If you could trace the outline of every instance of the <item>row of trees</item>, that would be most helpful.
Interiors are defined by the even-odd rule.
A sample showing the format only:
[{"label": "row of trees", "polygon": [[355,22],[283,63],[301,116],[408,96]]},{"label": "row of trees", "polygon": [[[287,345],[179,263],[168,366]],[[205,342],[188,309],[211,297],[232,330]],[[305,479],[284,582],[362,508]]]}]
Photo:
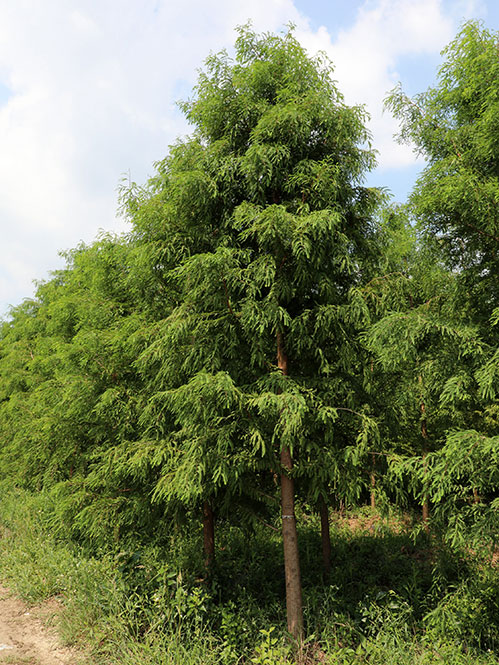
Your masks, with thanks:
[{"label": "row of trees", "polygon": [[2,475],[35,489],[48,488],[54,496],[55,523],[71,529],[76,538],[101,543],[109,538],[135,542],[167,536],[175,519],[202,520],[206,566],[209,571],[215,554],[215,516],[248,529],[253,520],[269,520],[276,494],[280,496],[285,565],[288,630],[298,639],[303,631],[295,500],[321,513],[325,576],[329,565],[328,507],[336,500],[358,501],[370,487],[377,499],[420,503],[426,525],[449,524],[455,541],[465,526],[497,534],[499,432],[498,265],[499,219],[499,88],[498,35],[469,22],[446,51],[437,87],[411,100],[398,88],[387,101],[402,123],[401,138],[411,140],[428,161],[406,208],[389,207],[383,192],[362,185],[366,173],[375,163],[362,107],[347,107],[332,80],[332,67],[325,57],[309,58],[293,36],[256,35],[248,25],[240,29],[234,61],[225,52],[209,58],[191,100],[181,107],[194,128],[192,136],[176,143],[144,188],[128,183],[121,192],[122,212],[131,220],[131,233],[121,237],[107,236],[67,253],[67,266],[38,287],[36,298],[13,309],[0,335],[0,455]]}]

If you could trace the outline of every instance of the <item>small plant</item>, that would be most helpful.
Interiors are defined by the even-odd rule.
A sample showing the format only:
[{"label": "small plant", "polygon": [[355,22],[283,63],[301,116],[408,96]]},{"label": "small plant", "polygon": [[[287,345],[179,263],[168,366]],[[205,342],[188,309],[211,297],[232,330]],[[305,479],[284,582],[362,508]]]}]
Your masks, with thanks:
[{"label": "small plant", "polygon": [[279,639],[272,634],[276,628],[273,625],[267,630],[261,628],[260,632],[263,637],[263,639],[260,644],[256,647],[254,657],[249,661],[255,665],[283,665],[289,663],[286,650],[280,643]]},{"label": "small plant", "polygon": [[369,636],[376,636],[379,632],[403,634],[409,637],[412,617],[412,609],[407,601],[399,597],[392,589],[388,591],[379,591],[373,600],[368,600],[360,605],[360,621],[364,633]]}]

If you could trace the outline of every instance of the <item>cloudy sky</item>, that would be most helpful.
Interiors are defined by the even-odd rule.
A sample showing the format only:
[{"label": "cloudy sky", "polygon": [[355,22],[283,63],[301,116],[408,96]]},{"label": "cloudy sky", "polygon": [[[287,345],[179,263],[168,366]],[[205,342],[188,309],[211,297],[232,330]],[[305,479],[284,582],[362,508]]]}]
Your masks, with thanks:
[{"label": "cloudy sky", "polygon": [[126,224],[116,216],[117,186],[124,173],[140,184],[153,172],[153,163],[164,157],[175,138],[190,131],[174,102],[188,97],[202,62],[209,52],[232,47],[235,38],[234,27],[251,19],[256,30],[280,31],[289,21],[295,23],[299,40],[312,53],[321,49],[327,52],[335,64],[335,76],[348,103],[365,103],[371,115],[371,128],[380,163],[367,184],[389,186],[396,200],[403,201],[421,167],[408,146],[398,146],[391,137],[398,127],[389,114],[382,114],[382,99],[399,80],[410,95],[422,91],[434,82],[442,48],[454,37],[464,19],[480,18],[489,29],[499,29],[499,3],[495,0],[182,0],[0,0],[0,316],[7,314],[8,308],[33,295],[33,281],[47,278],[49,271],[64,265],[57,252],[94,239],[100,231],[126,231]]}]

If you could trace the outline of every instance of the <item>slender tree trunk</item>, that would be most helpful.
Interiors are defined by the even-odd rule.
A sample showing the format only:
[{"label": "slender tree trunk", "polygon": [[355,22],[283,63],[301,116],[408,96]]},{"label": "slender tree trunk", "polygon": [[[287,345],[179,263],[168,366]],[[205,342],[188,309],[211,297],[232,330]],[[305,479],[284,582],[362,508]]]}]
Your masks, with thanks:
[{"label": "slender tree trunk", "polygon": [[480,497],[478,491],[477,487],[473,488],[473,503],[476,504],[480,503]]},{"label": "slender tree trunk", "polygon": [[302,602],[301,581],[296,522],[294,511],[294,480],[286,473],[292,470],[292,458],[288,447],[284,446],[281,452],[281,464],[285,470],[281,476],[281,490],[282,524],[285,570],[286,592],[287,623],[288,631],[296,640],[301,641],[303,634],[303,623]]},{"label": "slender tree trunk", "polygon": [[[296,521],[294,509],[294,479],[290,476],[293,466],[292,457],[288,446],[283,446],[280,455],[282,469],[281,478],[281,492],[282,526],[284,556],[286,591],[287,627],[290,634],[300,643],[303,637],[303,618],[301,581]],[[288,363],[284,348],[284,342],[282,333],[277,333],[277,354],[278,366],[284,375],[288,375]]]},{"label": "slender tree trunk", "polygon": [[203,505],[203,540],[205,560],[205,568],[208,572],[211,570],[214,560],[215,550],[214,527],[214,516],[210,501],[205,501]]},{"label": "slender tree trunk", "polygon": [[376,483],[375,462],[375,456],[372,452],[371,458],[372,462],[370,476],[371,487],[370,498],[370,502],[371,508],[373,511],[376,507],[375,490]]},{"label": "slender tree trunk", "polygon": [[323,576],[324,582],[328,582],[330,578],[331,562],[331,547],[329,521],[329,510],[323,497],[321,496],[319,500],[319,508],[321,523],[322,561],[323,559]]}]

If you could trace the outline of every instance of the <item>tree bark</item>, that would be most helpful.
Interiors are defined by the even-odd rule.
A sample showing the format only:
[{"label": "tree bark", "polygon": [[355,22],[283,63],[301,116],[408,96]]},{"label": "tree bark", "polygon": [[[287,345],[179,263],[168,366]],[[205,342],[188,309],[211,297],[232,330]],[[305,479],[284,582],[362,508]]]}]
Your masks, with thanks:
[{"label": "tree bark", "polygon": [[286,590],[287,627],[289,632],[296,640],[301,641],[303,637],[303,623],[302,600],[301,581],[296,522],[294,511],[294,481],[288,474],[292,469],[292,460],[289,448],[285,445],[281,451],[281,464],[284,470],[281,476],[281,491],[282,525],[284,555]]},{"label": "tree bark", "polygon": [[209,572],[213,566],[215,551],[214,524],[214,516],[210,501],[205,501],[203,505],[203,539],[205,562],[205,569]]},{"label": "tree bark", "polygon": [[323,576],[324,582],[328,582],[330,578],[331,564],[331,547],[329,521],[329,510],[323,497],[321,496],[319,500],[319,508],[321,523],[321,536],[322,550],[323,572]]},{"label": "tree bark", "polygon": [[[282,470],[281,475],[281,493],[282,527],[284,556],[286,591],[287,626],[289,633],[300,643],[303,638],[303,618],[301,581],[296,521],[294,509],[294,479],[290,476],[293,466],[292,457],[289,447],[285,445],[281,448],[280,458]],[[284,375],[288,375],[288,362],[284,347],[283,333],[277,332],[277,354],[278,366]]]}]

